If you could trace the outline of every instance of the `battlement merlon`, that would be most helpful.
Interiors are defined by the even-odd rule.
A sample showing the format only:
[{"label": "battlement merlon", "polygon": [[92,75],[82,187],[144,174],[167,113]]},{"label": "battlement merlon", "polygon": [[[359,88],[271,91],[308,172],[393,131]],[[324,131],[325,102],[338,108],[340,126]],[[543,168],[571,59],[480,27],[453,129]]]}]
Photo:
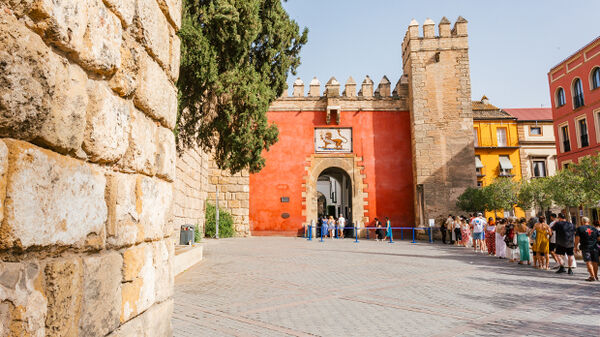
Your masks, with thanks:
[{"label": "battlement merlon", "polygon": [[450,29],[451,22],[445,17],[441,19],[438,25],[438,35],[435,34],[435,22],[428,18],[423,25],[423,33],[421,36],[419,23],[414,19],[410,22],[402,44],[403,56],[412,51],[435,50],[457,49],[468,48],[468,32],[467,27],[468,21],[461,16],[459,16],[452,29]]},{"label": "battlement merlon", "polygon": [[405,75],[402,76],[392,92],[391,83],[387,76],[383,76],[376,88],[372,79],[367,74],[357,93],[357,84],[351,76],[347,80],[342,93],[340,95],[341,83],[335,77],[331,77],[326,84],[322,96],[321,93],[321,83],[316,76],[310,81],[308,93],[305,96],[305,85],[301,78],[297,78],[294,82],[291,97],[285,91],[278,99],[301,99],[318,100],[324,97],[331,98],[354,99],[366,99],[370,100],[375,99],[394,99],[403,98],[408,86],[408,81]]}]

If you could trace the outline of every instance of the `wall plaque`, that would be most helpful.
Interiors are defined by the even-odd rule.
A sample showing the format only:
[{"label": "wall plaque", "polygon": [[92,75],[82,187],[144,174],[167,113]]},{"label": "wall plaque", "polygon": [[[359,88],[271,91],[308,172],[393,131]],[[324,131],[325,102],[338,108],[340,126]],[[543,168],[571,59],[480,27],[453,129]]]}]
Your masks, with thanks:
[{"label": "wall plaque", "polygon": [[315,153],[352,153],[352,128],[315,128],[314,134],[315,146]]}]

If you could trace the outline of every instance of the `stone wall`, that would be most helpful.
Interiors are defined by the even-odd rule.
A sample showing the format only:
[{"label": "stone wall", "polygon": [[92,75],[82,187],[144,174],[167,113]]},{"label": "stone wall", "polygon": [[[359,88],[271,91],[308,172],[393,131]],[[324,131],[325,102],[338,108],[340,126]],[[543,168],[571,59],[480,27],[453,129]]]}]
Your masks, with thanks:
[{"label": "stone wall", "polygon": [[455,202],[458,196],[469,186],[475,186],[475,173],[470,77],[468,50],[467,21],[460,16],[451,30],[451,22],[445,18],[440,21],[437,35],[435,31],[435,23],[428,18],[422,26],[422,36],[418,24],[414,19],[409,26],[403,42],[403,60],[404,72],[408,77],[411,120],[413,167],[415,186],[415,213],[418,225],[425,225],[429,219],[439,219],[457,211]]},{"label": "stone wall", "polygon": [[215,205],[216,193],[218,186],[219,208],[227,211],[232,215],[234,222],[234,228],[237,236],[250,236],[249,213],[249,200],[250,196],[249,185],[249,174],[245,171],[232,175],[227,171],[219,170],[215,162],[211,158],[210,163],[208,201]]},{"label": "stone wall", "polygon": [[0,0],[0,138],[0,336],[170,336],[171,329],[173,277],[172,270],[173,246],[171,237],[173,225],[169,225],[175,173],[175,142],[173,132],[177,107],[176,82],[179,66],[179,39],[175,34],[180,24],[181,0],[139,0],[135,1],[99,0],[28,1]]},{"label": "stone wall", "polygon": [[176,177],[174,185],[174,198],[172,223],[174,224],[175,237],[178,242],[179,238],[180,225],[195,225],[200,232],[204,234],[205,214],[205,204],[208,196],[209,186],[209,155],[203,151],[197,148],[190,148],[177,157],[176,162]]}]

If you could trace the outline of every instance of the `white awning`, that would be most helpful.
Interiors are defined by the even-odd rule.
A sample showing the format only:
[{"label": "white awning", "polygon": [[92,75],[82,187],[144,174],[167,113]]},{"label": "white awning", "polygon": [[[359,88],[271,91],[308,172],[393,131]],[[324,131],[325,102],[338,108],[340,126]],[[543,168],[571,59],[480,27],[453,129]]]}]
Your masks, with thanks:
[{"label": "white awning", "polygon": [[475,158],[475,162],[476,166],[477,169],[482,168],[484,167],[481,161],[480,157],[476,156]]},{"label": "white awning", "polygon": [[509,170],[513,169],[513,166],[509,158],[504,156],[500,156],[499,159],[499,161],[501,169],[505,170]]}]

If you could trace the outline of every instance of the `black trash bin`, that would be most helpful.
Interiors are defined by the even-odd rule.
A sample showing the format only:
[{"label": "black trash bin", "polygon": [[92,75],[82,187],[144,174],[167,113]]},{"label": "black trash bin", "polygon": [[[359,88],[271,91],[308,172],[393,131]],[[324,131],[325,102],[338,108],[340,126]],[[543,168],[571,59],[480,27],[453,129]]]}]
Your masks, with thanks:
[{"label": "black trash bin", "polygon": [[194,226],[190,225],[182,225],[180,231],[180,245],[192,245],[194,242]]}]

